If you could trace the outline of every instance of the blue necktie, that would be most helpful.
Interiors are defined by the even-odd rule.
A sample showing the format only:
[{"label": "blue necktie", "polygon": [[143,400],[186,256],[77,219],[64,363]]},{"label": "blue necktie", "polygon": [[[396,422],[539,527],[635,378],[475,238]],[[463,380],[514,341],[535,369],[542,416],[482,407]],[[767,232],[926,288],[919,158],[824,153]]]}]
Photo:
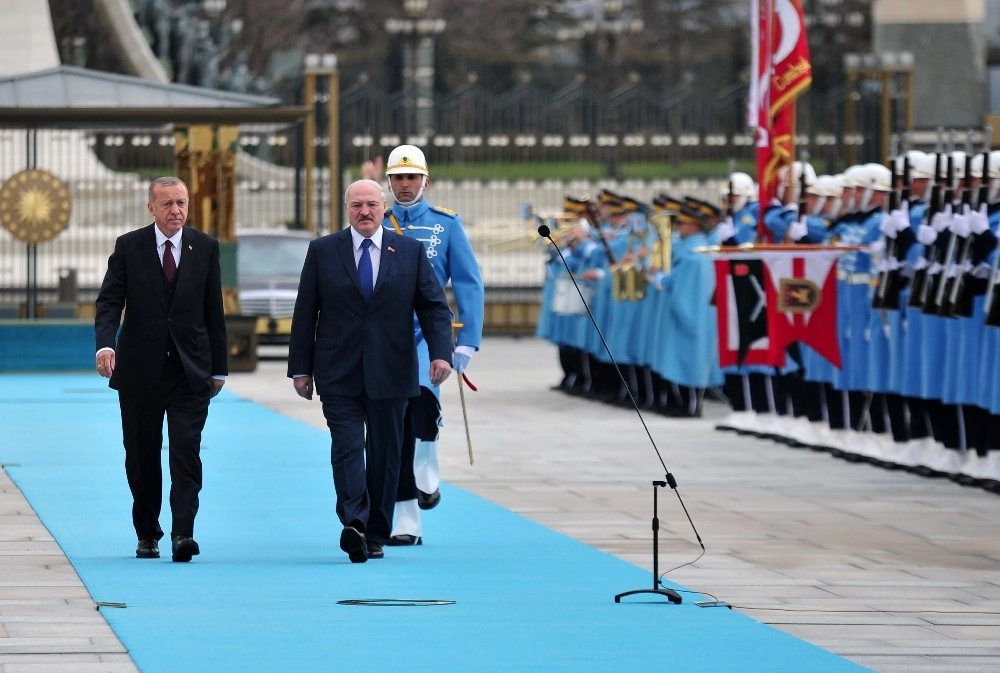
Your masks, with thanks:
[{"label": "blue necktie", "polygon": [[358,264],[358,272],[362,293],[366,301],[370,299],[373,289],[373,272],[370,254],[370,248],[374,242],[366,238],[362,243],[362,249],[360,258]]}]

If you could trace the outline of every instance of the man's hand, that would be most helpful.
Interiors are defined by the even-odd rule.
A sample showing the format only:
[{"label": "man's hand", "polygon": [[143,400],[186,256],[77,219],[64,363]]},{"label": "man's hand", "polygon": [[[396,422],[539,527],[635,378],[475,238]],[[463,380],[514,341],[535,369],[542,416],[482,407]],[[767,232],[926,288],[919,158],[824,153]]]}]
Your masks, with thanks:
[{"label": "man's hand", "polygon": [[384,162],[380,154],[373,162],[371,160],[363,162],[361,169],[361,174],[363,178],[379,181],[383,178],[382,174],[384,167]]},{"label": "man's hand", "polygon": [[211,381],[212,390],[211,393],[211,397],[213,398],[218,395],[224,386],[226,380],[222,379],[217,379],[213,378]]},{"label": "man's hand", "polygon": [[430,369],[429,373],[431,382],[435,387],[439,387],[449,376],[452,370],[451,364],[441,358],[430,362]]},{"label": "man's hand", "polygon": [[102,349],[97,355],[96,359],[97,371],[102,377],[110,379],[115,368],[116,362],[115,352],[110,349]]},{"label": "man's hand", "polygon": [[296,393],[301,397],[308,400],[312,400],[313,390],[313,380],[311,376],[301,376],[293,378],[293,383]]}]

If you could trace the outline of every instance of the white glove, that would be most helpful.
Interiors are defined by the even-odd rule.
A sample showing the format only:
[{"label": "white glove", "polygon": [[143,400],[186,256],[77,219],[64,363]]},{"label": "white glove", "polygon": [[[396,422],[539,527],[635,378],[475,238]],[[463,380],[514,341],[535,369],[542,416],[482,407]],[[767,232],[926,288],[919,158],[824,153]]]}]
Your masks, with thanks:
[{"label": "white glove", "polygon": [[798,241],[805,237],[808,232],[808,228],[806,222],[806,216],[802,216],[791,224],[788,230],[788,236],[793,241]]},{"label": "white glove", "polygon": [[911,226],[908,201],[903,201],[899,209],[895,212],[896,216],[893,221],[897,232],[901,232],[904,231]]},{"label": "white glove", "polygon": [[869,254],[874,255],[879,255],[884,251],[885,247],[885,242],[882,238],[872,241],[868,246],[868,250]]},{"label": "white glove", "polygon": [[980,205],[979,209],[970,213],[969,218],[970,229],[973,234],[979,235],[990,229],[987,214],[987,204]]},{"label": "white glove", "polygon": [[930,222],[930,224],[939,234],[949,228],[953,214],[950,205],[947,205],[944,210],[940,211],[934,215]]},{"label": "white glove", "polygon": [[886,238],[895,239],[897,232],[895,220],[896,215],[899,211],[896,209],[882,218],[879,227],[880,231]]},{"label": "white glove", "polygon": [[979,279],[987,279],[990,277],[992,269],[991,265],[985,263],[981,263],[972,270],[972,277]]},{"label": "white glove", "polygon": [[731,217],[727,217],[726,219],[718,224],[716,228],[719,242],[723,242],[735,236],[736,232],[735,226]]},{"label": "white glove", "polygon": [[467,346],[457,346],[454,351],[453,356],[453,368],[457,374],[465,371],[476,351],[473,347]]},{"label": "white glove", "polygon": [[798,203],[791,203],[784,206],[783,211],[785,213],[791,213],[797,216],[798,214]]},{"label": "white glove", "polygon": [[971,230],[969,212],[969,207],[965,204],[961,213],[953,216],[950,227],[950,231],[957,237],[964,238],[968,236]]},{"label": "white glove", "polygon": [[[918,227],[917,238],[920,243],[926,246],[934,244],[939,233],[934,225],[922,224]],[[938,215],[937,213],[933,219],[937,219]]]}]

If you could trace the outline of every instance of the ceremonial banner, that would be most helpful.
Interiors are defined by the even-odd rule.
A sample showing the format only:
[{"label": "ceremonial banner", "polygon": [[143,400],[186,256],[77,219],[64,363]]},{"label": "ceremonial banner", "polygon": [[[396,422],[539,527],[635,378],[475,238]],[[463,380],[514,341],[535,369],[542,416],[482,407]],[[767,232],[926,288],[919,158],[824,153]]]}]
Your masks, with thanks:
[{"label": "ceremonial banner", "polygon": [[837,261],[841,252],[836,249],[801,253],[763,252],[767,294],[768,329],[772,359],[783,359],[788,346],[797,341],[809,346],[838,369],[842,367],[837,331]]},{"label": "ceremonial banner", "polygon": [[807,345],[839,369],[842,365],[837,332],[837,260],[843,251],[838,249],[813,249],[802,251],[791,245],[787,250],[741,251],[720,255],[715,258],[717,321],[720,366],[761,365],[785,367],[787,348],[797,341]]},{"label": "ceremonial banner", "polygon": [[763,264],[760,259],[732,258],[726,256],[715,259],[716,286],[715,302],[717,310],[717,320],[720,368],[745,365],[772,365],[770,347],[768,337],[767,302]]},{"label": "ceremonial banner", "polygon": [[794,107],[795,99],[810,86],[812,72],[803,11],[802,0],[754,0],[755,7],[753,33],[757,39],[754,61],[756,65],[756,77],[751,80],[750,104],[756,107],[756,114],[751,116],[757,131],[757,167],[761,210],[759,230],[763,237],[769,241],[768,233],[763,226],[763,211],[775,194],[778,168],[793,161],[795,122]]}]

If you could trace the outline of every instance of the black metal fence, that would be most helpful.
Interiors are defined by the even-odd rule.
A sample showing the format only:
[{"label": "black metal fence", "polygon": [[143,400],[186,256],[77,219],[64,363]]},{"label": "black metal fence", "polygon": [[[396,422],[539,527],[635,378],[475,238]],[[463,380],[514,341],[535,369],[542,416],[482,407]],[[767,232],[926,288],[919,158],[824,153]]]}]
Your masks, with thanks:
[{"label": "black metal fence", "polygon": [[[340,156],[334,169],[342,172],[341,186],[358,175],[361,162],[404,141],[425,147],[434,180],[427,198],[461,213],[480,258],[491,295],[528,296],[542,284],[542,255],[532,222],[521,220],[524,203],[544,213],[558,212],[566,195],[583,196],[607,187],[646,202],[663,192],[718,201],[728,158],[752,172],[755,138],[745,130],[745,85],[735,85],[720,91],[704,91],[691,82],[663,95],[631,83],[604,97],[579,84],[573,83],[555,92],[523,84],[499,95],[472,84],[439,99],[433,109],[434,133],[407,133],[411,103],[404,94],[388,94],[359,84],[340,92]],[[57,237],[31,248],[0,227],[0,317],[23,316],[30,284],[44,308],[93,301],[116,236],[149,222],[145,193],[151,177],[174,173],[174,140],[172,127],[83,127],[50,129],[0,128],[0,184],[22,169],[35,168],[50,171],[67,185],[73,202],[69,227]],[[316,191],[308,201],[302,190],[303,138],[301,126],[241,126],[236,195],[237,229],[303,226],[305,208],[313,209],[318,234],[328,231],[340,197],[323,190],[330,167],[325,150],[331,140],[322,115],[323,105],[317,102]],[[820,173],[841,170],[846,148],[869,147],[865,129],[854,138],[842,134],[845,90],[819,100],[801,99],[798,146],[809,151]]]}]

